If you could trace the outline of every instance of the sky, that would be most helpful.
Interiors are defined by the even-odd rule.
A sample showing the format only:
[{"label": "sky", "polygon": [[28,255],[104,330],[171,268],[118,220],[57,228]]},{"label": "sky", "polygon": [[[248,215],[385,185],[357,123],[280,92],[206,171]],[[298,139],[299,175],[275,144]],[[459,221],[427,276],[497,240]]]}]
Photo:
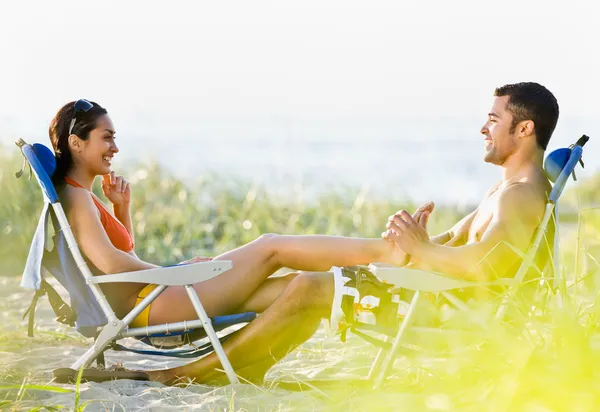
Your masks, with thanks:
[{"label": "sky", "polygon": [[490,107],[494,87],[511,82],[536,81],[548,87],[558,98],[562,114],[554,138],[557,145],[571,143],[584,132],[592,136],[587,157],[600,158],[599,108],[600,74],[598,8],[593,1],[398,1],[307,0],[301,1],[159,1],[16,1],[0,3],[0,142],[10,143],[18,137],[47,143],[47,126],[62,104],[83,97],[96,101],[109,110],[123,147],[130,152],[158,156],[168,147],[194,145],[210,141],[234,142],[242,138],[272,141],[300,139],[305,141],[388,140],[394,144],[405,140],[472,139],[482,144],[478,131]]}]

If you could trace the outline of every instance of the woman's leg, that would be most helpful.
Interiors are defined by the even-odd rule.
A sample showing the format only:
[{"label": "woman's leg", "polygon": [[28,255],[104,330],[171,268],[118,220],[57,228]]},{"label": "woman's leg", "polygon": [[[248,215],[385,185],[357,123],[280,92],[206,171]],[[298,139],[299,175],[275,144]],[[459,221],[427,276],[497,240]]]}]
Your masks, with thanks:
[{"label": "woman's leg", "polygon": [[[230,260],[234,263],[232,269],[212,279],[193,285],[209,316],[219,316],[233,313],[250,298],[264,281],[280,268],[285,267],[297,270],[321,271],[328,270],[333,266],[343,266],[365,264],[375,261],[389,261],[392,252],[396,247],[394,243],[381,239],[360,239],[326,236],[292,236],[264,235],[253,242],[214,258],[216,260]],[[170,287],[153,302],[150,312],[150,324],[158,324],[193,319],[197,316],[184,288],[180,287]],[[265,308],[272,302],[275,296],[271,293],[269,298],[258,303],[259,297],[255,297],[253,306]]]},{"label": "woman's leg", "polygon": [[[231,314],[247,300],[267,278],[279,269],[270,246],[271,236],[260,237],[252,242],[216,258],[220,260],[232,260],[233,268],[212,279],[194,284],[194,288],[200,299],[209,317]],[[160,324],[192,319],[196,319],[197,315],[189,299],[184,287],[168,287],[152,304],[149,317],[149,324]]]},{"label": "woman's leg", "polygon": [[[260,237],[254,241],[234,250],[215,257],[218,260],[232,260],[233,268],[215,278],[193,285],[209,316],[218,316],[232,313],[249,299],[264,281],[280,268],[285,267],[296,270],[317,271],[329,270],[333,266],[347,266],[365,264],[378,261],[399,264],[405,264],[406,254],[398,248],[396,243],[381,239],[363,239],[316,235],[304,236],[275,235],[269,234]],[[158,324],[196,318],[196,314],[183,287],[170,287],[155,300],[150,311],[150,324]],[[418,209],[413,216],[417,218],[424,212],[433,210],[433,203],[427,203]],[[253,302],[256,307],[267,307],[275,296],[271,295],[259,304],[257,296]]]},{"label": "woman's leg", "polygon": [[275,260],[280,267],[286,267],[294,270],[313,271],[327,271],[333,266],[347,266],[368,264],[377,261],[389,262],[398,259],[400,255],[404,255],[393,242],[381,239],[352,238],[320,235],[273,235],[272,246]]},{"label": "woman's leg", "polygon": [[[257,318],[226,341],[223,346],[226,354],[235,370],[242,378],[259,382],[269,368],[297,346],[311,337],[318,327],[321,319],[329,316],[334,290],[332,273],[301,273],[300,275],[291,277],[288,285],[269,307]],[[217,370],[223,368],[214,353],[199,360],[177,368],[149,372],[151,379],[173,384],[178,378],[185,377],[193,379],[198,383],[215,381],[223,378],[223,373]]]},{"label": "woman's leg", "polygon": [[273,276],[266,279],[251,295],[242,305],[235,309],[236,313],[252,312],[261,313],[265,311],[281,294],[295,277],[299,275],[296,271],[282,276]]},{"label": "woman's leg", "polygon": [[[381,239],[365,239],[315,235],[307,236],[278,236],[273,240],[276,246],[274,251],[276,260],[281,267],[287,267],[295,270],[318,271],[327,271],[333,266],[348,266],[366,264],[373,262],[384,262],[403,266],[406,262],[407,255],[393,242]],[[434,208],[433,202],[427,202],[418,208],[413,215],[414,219],[426,228],[428,219]]]}]

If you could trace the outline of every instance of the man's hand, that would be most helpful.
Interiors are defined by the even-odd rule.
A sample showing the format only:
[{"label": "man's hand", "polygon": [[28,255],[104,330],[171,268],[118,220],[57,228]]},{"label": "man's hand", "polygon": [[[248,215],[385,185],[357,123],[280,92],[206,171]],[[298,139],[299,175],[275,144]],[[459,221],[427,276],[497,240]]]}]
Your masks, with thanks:
[{"label": "man's hand", "polygon": [[429,218],[435,207],[434,203],[430,201],[424,204],[418,208],[412,216],[415,221],[419,223],[420,226],[427,230],[427,225]]},{"label": "man's hand", "polygon": [[425,210],[418,221],[407,212],[403,210],[391,217],[388,223],[384,238],[394,242],[407,254],[412,254],[415,249],[429,242],[429,236],[425,227],[427,222],[429,213]]},{"label": "man's hand", "polygon": [[[400,213],[400,211],[395,215],[390,216],[386,228],[388,229],[381,234],[382,238],[389,241],[393,245],[393,249],[391,253],[392,256],[390,260],[399,266],[406,266],[412,259],[409,253],[400,247],[394,239],[390,238],[391,233],[393,232],[393,228],[391,227],[391,223],[394,217]],[[412,217],[417,222],[426,230],[427,225],[430,214],[433,212],[435,206],[433,202],[427,202],[418,208],[414,213]]]},{"label": "man's hand", "polygon": [[130,182],[122,176],[116,176],[114,172],[109,172],[111,174],[103,175],[101,185],[102,190],[107,199],[115,206],[120,207],[129,206],[131,197]]},{"label": "man's hand", "polygon": [[[430,201],[426,203],[421,206],[413,213],[412,218],[422,226],[427,231],[427,225],[429,218],[435,207],[434,203]],[[386,226],[387,230],[382,233],[381,237],[392,242],[395,240],[389,238],[390,230],[394,229],[389,225],[393,220],[393,218],[401,213],[399,210],[395,215],[391,215],[388,220],[388,224]]]}]

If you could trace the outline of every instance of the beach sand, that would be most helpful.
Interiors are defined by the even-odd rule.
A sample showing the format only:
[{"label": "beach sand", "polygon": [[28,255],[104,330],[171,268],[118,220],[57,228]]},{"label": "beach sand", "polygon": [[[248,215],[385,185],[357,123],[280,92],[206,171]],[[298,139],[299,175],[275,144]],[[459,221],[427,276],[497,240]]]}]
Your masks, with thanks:
[{"label": "beach sand", "polygon": [[[376,348],[349,334],[348,342],[343,343],[336,337],[328,337],[321,327],[312,338],[287,356],[268,372],[266,385],[259,387],[247,384],[229,385],[225,387],[213,387],[197,384],[169,387],[158,383],[123,380],[101,383],[82,383],[80,403],[91,402],[85,410],[219,410],[366,410],[373,406],[373,392],[369,389],[356,389],[349,382],[366,377],[376,353]],[[33,296],[33,292],[19,288],[19,277],[0,277],[0,302],[3,332],[0,336],[0,361],[3,384],[46,384],[74,390],[75,385],[59,385],[52,382],[51,372],[58,367],[68,367],[84,352],[89,341],[77,334],[76,330],[56,322],[46,297],[40,299],[36,312],[35,337],[27,338],[27,319],[21,319]],[[106,353],[107,367],[118,362],[128,369],[145,370],[171,367],[188,362],[157,357],[110,351]],[[73,409],[75,393],[57,393],[40,390],[27,390],[17,406],[26,410],[35,406],[62,406]],[[400,401],[404,408],[412,405],[420,409],[422,398],[414,398],[409,394],[381,392],[377,397],[377,410],[393,409]],[[314,379],[326,379],[349,384],[332,389],[288,390],[278,387],[273,382],[309,381]],[[5,398],[15,400],[16,388]],[[145,346],[129,338],[128,343]]]}]

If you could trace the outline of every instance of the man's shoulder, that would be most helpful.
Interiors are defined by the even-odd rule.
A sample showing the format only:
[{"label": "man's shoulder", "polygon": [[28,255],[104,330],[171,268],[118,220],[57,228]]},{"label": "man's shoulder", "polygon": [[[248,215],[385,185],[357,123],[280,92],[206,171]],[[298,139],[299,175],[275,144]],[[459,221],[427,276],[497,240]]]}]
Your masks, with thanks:
[{"label": "man's shoulder", "polygon": [[517,214],[526,217],[530,217],[537,220],[543,215],[548,196],[547,190],[541,182],[531,181],[521,181],[517,182],[511,182],[503,186],[500,190],[498,204],[499,209],[512,214]]},{"label": "man's shoulder", "polygon": [[503,185],[501,189],[503,196],[516,200],[520,200],[520,197],[524,197],[523,201],[527,200],[535,202],[540,202],[544,204],[547,202],[551,189],[552,188],[549,182],[546,178],[536,177],[527,179],[509,182]]},{"label": "man's shoulder", "polygon": [[519,196],[540,195],[545,193],[545,188],[542,182],[532,181],[526,180],[528,181],[516,181],[506,182],[500,181],[493,185],[486,193],[485,198],[501,198],[499,197],[518,198]]}]

